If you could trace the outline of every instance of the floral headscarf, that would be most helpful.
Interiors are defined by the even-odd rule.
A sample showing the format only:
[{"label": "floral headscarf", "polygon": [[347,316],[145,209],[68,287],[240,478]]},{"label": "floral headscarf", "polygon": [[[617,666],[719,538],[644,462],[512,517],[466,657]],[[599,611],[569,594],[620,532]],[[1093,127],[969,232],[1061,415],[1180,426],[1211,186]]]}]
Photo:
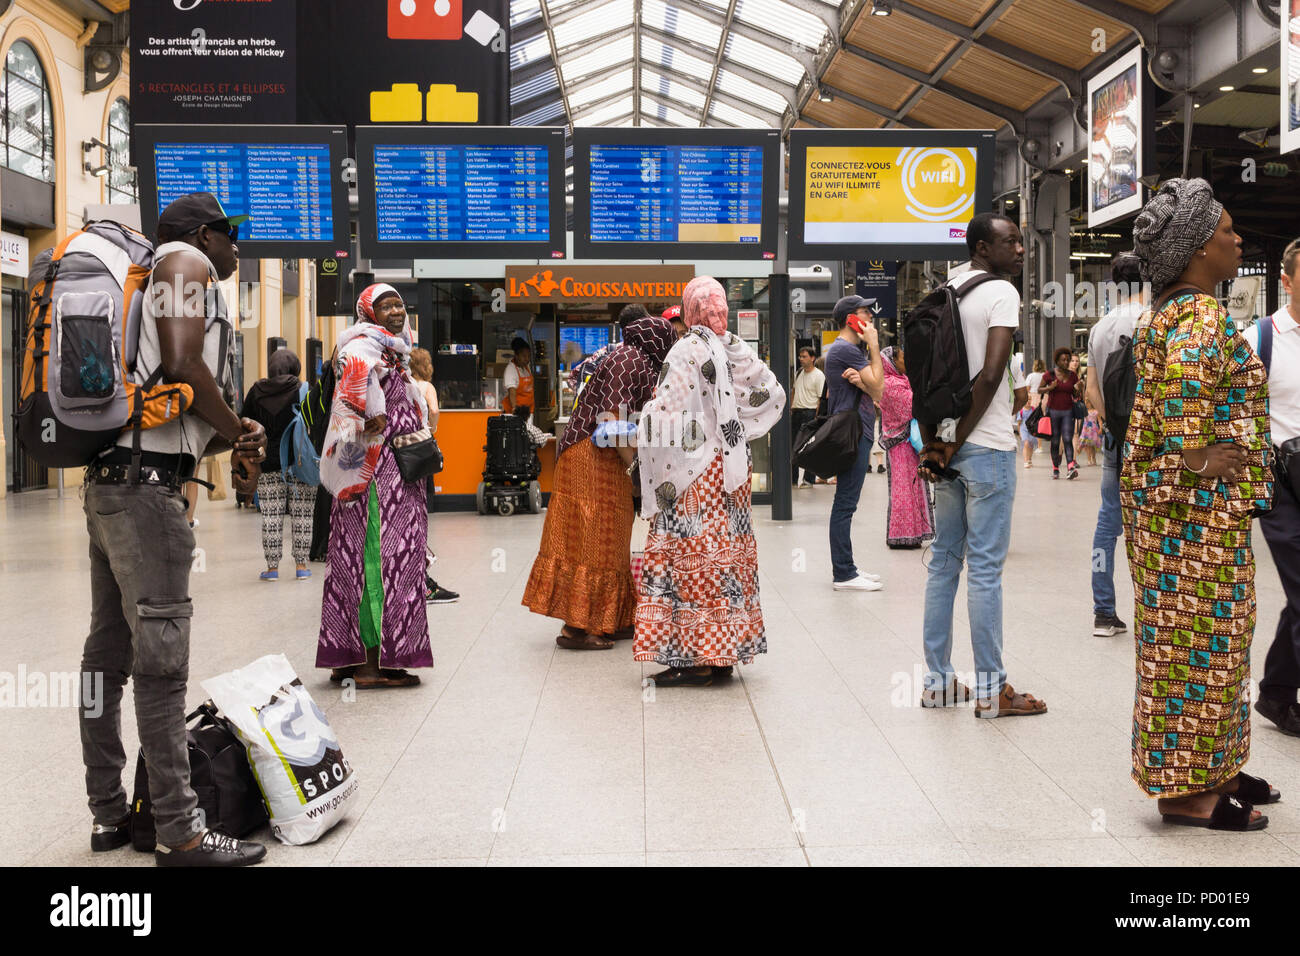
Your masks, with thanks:
[{"label": "floral headscarf", "polygon": [[700,276],[692,280],[686,287],[683,294],[682,318],[688,329],[704,324],[717,335],[722,336],[727,332],[728,310],[725,290],[716,279],[706,276]]}]

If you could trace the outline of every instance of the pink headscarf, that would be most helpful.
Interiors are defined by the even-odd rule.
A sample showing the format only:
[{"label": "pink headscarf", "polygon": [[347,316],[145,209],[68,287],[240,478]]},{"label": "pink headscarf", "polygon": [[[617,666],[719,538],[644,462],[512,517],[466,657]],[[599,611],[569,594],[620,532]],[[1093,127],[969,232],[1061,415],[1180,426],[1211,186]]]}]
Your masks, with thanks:
[{"label": "pink headscarf", "polygon": [[682,318],[688,328],[698,325],[705,325],[718,335],[723,335],[727,332],[728,310],[725,290],[716,279],[706,276],[699,276],[692,280],[686,287],[683,293]]}]

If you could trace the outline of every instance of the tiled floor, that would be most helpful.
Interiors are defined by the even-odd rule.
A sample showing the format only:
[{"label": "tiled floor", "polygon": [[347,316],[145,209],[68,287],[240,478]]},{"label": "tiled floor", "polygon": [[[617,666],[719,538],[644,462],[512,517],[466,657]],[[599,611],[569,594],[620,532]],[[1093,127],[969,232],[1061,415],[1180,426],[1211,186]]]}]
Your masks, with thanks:
[{"label": "tiled floor", "polygon": [[[197,681],[271,652],[286,653],[334,726],[362,787],[349,820],[311,847],[271,846],[268,863],[388,865],[987,865],[1300,864],[1300,743],[1257,719],[1250,768],[1288,794],[1263,834],[1233,835],[1165,828],[1128,776],[1133,662],[1131,637],[1093,638],[1089,570],[1099,469],[1085,467],[1078,482],[1052,482],[1042,454],[1031,472],[1022,469],[1006,578],[1006,657],[1011,683],[1048,701],[1051,712],[1035,720],[975,721],[968,710],[924,711],[917,707],[924,570],[921,554],[884,548],[885,475],[868,477],[854,534],[860,564],[883,575],[887,589],[874,595],[831,592],[826,525],[832,488],[796,489],[794,522],[773,523],[765,506],[755,511],[770,652],[728,684],[707,689],[643,690],[649,667],[632,663],[627,643],[608,653],[573,653],[554,648],[558,624],[532,615],[518,604],[542,528],[540,516],[434,515],[438,579],[463,595],[460,603],[429,609],[436,666],[416,690],[365,693],[348,703],[313,665],[323,567],[307,582],[260,583],[259,518],[226,502],[200,505],[201,572],[193,576],[192,704],[203,696]],[[88,617],[86,538],[76,491],[61,500],[44,491],[6,499],[0,506],[0,672],[75,670]],[[145,865],[151,858],[128,851],[91,856],[73,709],[1,709],[0,864]],[[1283,600],[1276,574],[1259,538],[1260,643],[1253,664],[1257,678]],[[971,669],[964,598],[958,596],[957,667]],[[1123,618],[1131,621],[1131,589],[1122,563],[1118,585]],[[123,723],[134,754],[134,722],[129,707]]]}]

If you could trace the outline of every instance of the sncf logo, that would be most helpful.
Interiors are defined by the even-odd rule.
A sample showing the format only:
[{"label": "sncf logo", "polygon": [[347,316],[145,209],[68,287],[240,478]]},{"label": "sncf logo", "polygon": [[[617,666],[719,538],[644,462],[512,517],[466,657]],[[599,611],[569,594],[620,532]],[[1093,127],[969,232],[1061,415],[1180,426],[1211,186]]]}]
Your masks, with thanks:
[{"label": "sncf logo", "polygon": [[950,228],[949,233],[949,239],[964,239],[966,236],[966,229],[962,228]]}]

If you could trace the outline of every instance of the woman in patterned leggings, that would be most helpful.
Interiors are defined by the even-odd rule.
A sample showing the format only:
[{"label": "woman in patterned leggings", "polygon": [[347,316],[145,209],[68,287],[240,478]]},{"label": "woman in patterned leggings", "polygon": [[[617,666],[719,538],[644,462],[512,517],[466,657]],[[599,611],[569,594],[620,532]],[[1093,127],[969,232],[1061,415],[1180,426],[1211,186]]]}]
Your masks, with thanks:
[{"label": "woman in patterned leggings", "polygon": [[1269,783],[1243,772],[1250,750],[1250,649],[1256,618],[1255,565],[1251,544],[1252,514],[1270,507],[1272,494],[1267,376],[1264,367],[1213,295],[1217,284],[1235,277],[1243,255],[1230,218],[1205,181],[1175,179],[1164,184],[1136,220],[1133,236],[1143,275],[1155,291],[1154,309],[1141,318],[1134,335],[1136,394],[1124,447],[1121,492],[1127,548],[1135,595],[1137,674],[1132,741],[1132,776],[1147,796],[1156,798],[1165,823],[1234,831],[1261,830],[1269,820],[1252,808],[1281,799]]},{"label": "woman in patterned leggings", "polygon": [[262,541],[267,568],[259,577],[268,582],[278,580],[278,567],[282,553],[283,524],[286,511],[291,515],[293,540],[292,549],[297,568],[296,579],[310,578],[311,572],[307,567],[311,542],[316,488],[281,472],[280,443],[283,434],[293,419],[302,384],[299,378],[301,367],[298,357],[288,349],[279,349],[268,359],[268,377],[254,383],[244,400],[243,415],[262,424],[268,436],[267,457],[263,463],[257,489],[262,519]]}]

